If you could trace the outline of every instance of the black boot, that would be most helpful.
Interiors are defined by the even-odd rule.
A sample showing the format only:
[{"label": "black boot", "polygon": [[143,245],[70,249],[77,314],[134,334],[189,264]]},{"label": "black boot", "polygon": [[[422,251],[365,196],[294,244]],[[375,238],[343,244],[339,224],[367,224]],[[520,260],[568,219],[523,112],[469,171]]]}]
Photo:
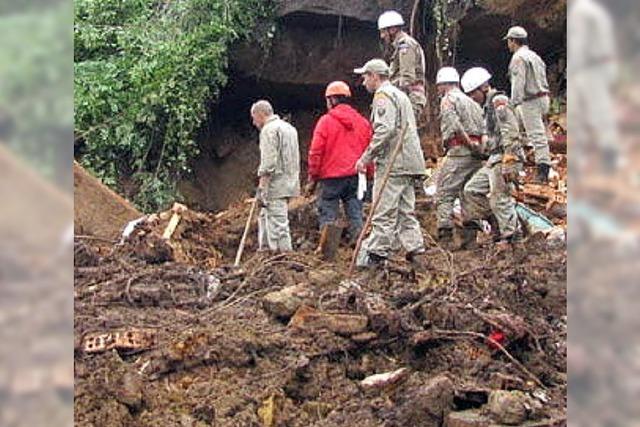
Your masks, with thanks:
[{"label": "black boot", "polygon": [[374,253],[370,253],[368,254],[369,260],[369,267],[372,268],[376,268],[383,267],[387,259],[387,258]]},{"label": "black boot", "polygon": [[460,249],[465,250],[472,249],[476,247],[478,226],[474,223],[467,223],[463,225],[462,234],[462,241]]},{"label": "black boot", "polygon": [[451,228],[439,228],[438,231],[438,239],[439,243],[446,243],[452,241],[453,237],[453,229]]},{"label": "black boot", "polygon": [[490,215],[488,219],[491,229],[491,237],[494,243],[501,239],[500,238],[500,234],[499,225],[497,220],[494,215]]},{"label": "black boot", "polygon": [[550,169],[550,165],[546,164],[538,164],[537,167],[537,174],[536,179],[538,183],[544,184],[548,183],[548,177]]}]

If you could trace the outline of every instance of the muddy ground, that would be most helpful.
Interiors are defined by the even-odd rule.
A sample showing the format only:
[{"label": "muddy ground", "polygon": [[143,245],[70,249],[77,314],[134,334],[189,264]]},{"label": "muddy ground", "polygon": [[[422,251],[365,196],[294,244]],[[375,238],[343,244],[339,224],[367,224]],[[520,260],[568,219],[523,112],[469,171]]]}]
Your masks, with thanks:
[{"label": "muddy ground", "polygon": [[[125,243],[111,246],[91,241],[75,241],[75,421],[77,426],[377,426],[566,425],[566,248],[537,235],[513,246],[498,246],[487,239],[477,250],[448,253],[429,239],[435,233],[432,201],[420,199],[417,212],[428,239],[429,272],[417,275],[399,254],[386,269],[376,274],[361,272],[346,276],[352,250],[343,244],[334,263],[323,262],[314,252],[318,236],[313,204],[303,199],[295,201],[290,217],[296,252],[283,255],[257,254],[253,227],[241,268],[230,268],[250,206],[242,202],[217,215],[186,211],[168,245],[160,237],[172,213],[165,213],[135,231]],[[91,337],[109,332],[116,339],[102,349],[86,347]],[[136,345],[117,344],[127,331],[146,337]],[[390,378],[361,382],[369,376],[403,369]],[[286,288],[287,297],[273,293]]]}]

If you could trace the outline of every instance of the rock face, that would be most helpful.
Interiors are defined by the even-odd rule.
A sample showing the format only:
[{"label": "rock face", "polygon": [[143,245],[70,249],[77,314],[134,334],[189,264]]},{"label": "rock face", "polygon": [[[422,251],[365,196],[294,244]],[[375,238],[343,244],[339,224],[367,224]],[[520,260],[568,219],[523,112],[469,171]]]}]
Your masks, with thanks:
[{"label": "rock face", "polygon": [[315,122],[325,110],[323,92],[327,83],[333,80],[345,80],[352,86],[356,107],[367,117],[372,96],[360,86],[361,80],[352,73],[353,68],[374,57],[384,57],[377,27],[377,17],[385,10],[394,9],[399,11],[425,50],[430,106],[430,135],[438,136],[437,97],[432,83],[441,64],[454,64],[462,71],[472,66],[485,66],[492,72],[494,85],[508,91],[506,71],[510,57],[502,37],[510,25],[524,25],[530,33],[530,44],[547,62],[551,86],[554,93],[563,93],[565,85],[566,33],[566,0],[437,0],[426,2],[403,0],[282,0],[277,3],[276,22],[263,24],[255,30],[260,43],[240,43],[232,47],[229,72],[230,82],[219,103],[212,107],[209,124],[200,141],[201,155],[194,165],[194,176],[180,186],[189,204],[200,209],[221,209],[251,192],[257,163],[257,131],[251,127],[248,111],[252,103],[261,98],[271,100],[277,112],[287,116],[299,131],[303,177],[305,171],[307,148]]}]

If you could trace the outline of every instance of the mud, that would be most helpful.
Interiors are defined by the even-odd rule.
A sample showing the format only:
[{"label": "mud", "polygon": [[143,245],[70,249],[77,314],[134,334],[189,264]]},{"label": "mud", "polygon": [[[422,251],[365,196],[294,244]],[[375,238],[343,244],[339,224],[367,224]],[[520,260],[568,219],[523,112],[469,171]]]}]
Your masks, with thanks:
[{"label": "mud", "polygon": [[[430,268],[426,275],[415,274],[400,254],[378,275],[362,272],[346,277],[352,249],[343,244],[334,263],[323,263],[313,252],[319,238],[312,204],[302,199],[293,202],[290,218],[297,252],[284,255],[257,254],[252,231],[241,268],[230,268],[250,206],[242,202],[217,215],[186,211],[173,237],[166,244],[172,247],[174,258],[154,259],[137,256],[141,242],[160,236],[168,222],[168,213],[134,233],[132,239],[107,251],[75,248],[85,254],[75,260],[75,425],[132,426],[182,425],[195,426],[386,426],[441,425],[450,412],[485,408],[491,390],[518,390],[540,403],[540,410],[527,415],[527,420],[563,419],[566,412],[566,255],[564,247],[549,247],[545,239],[533,238],[508,248],[487,244],[476,250],[446,253],[430,241],[428,253]],[[82,351],[82,339],[88,335],[129,329],[151,330],[154,334],[154,346],[137,350],[116,349],[88,354]],[[308,312],[288,310],[272,315],[264,304],[264,295],[300,284],[305,285],[304,300]],[[381,388],[363,388],[360,382],[370,375],[394,371],[404,367],[410,371],[402,380]],[[433,232],[434,222],[430,199],[419,200],[418,216],[425,232]],[[296,327],[295,317],[309,316],[305,328]],[[364,331],[359,319],[366,319]]]}]

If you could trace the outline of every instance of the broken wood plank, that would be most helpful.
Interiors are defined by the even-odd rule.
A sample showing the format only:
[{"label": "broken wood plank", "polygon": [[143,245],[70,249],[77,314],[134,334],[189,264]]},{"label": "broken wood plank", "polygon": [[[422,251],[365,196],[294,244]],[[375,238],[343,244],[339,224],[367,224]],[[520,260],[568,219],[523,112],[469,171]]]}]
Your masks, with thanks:
[{"label": "broken wood plank", "polygon": [[162,238],[166,240],[169,240],[175,231],[179,223],[181,218],[180,214],[174,212],[168,224],[163,233]]}]

